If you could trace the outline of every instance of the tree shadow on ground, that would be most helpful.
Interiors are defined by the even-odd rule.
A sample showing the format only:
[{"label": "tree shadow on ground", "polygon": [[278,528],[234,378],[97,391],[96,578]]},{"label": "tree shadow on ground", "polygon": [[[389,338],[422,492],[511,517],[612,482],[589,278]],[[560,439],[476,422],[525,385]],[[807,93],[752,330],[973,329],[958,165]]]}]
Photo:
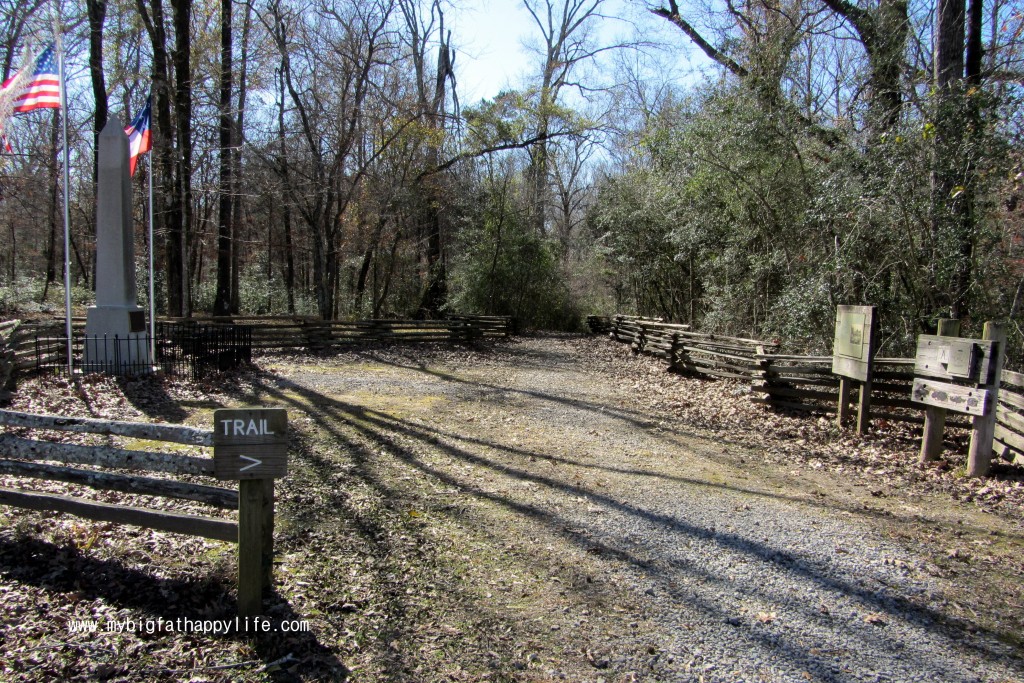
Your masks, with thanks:
[{"label": "tree shadow on ground", "polygon": [[[117,384],[124,397],[131,405],[149,418],[168,423],[182,423],[187,419],[188,413],[182,406],[180,401],[171,396],[167,386],[170,379],[161,375],[150,374],[134,377],[117,377]],[[85,402],[87,408],[94,416],[98,416],[89,398],[89,392],[85,390],[85,386],[93,382],[105,380],[106,375],[86,375],[74,379],[79,397]]]},{"label": "tree shadow on ground", "polygon": [[[140,639],[151,640],[165,637],[179,628],[158,630],[158,619],[184,625],[186,620],[224,620],[234,624],[238,605],[232,595],[234,579],[217,572],[193,578],[164,578],[114,559],[103,559],[91,556],[71,543],[61,545],[18,534],[0,535],[0,576],[15,582],[36,587],[50,594],[72,594],[75,600],[102,600],[117,608],[132,610],[132,614],[118,617],[139,624],[148,624],[155,633],[143,629],[137,633]],[[270,631],[256,634],[246,633],[244,628],[225,634],[216,635],[188,633],[184,637],[197,646],[219,639],[248,642],[261,660],[248,666],[249,671],[263,668],[274,681],[319,680],[346,681],[349,671],[311,631],[282,632],[279,627],[282,622],[297,623],[303,619],[283,597],[273,592],[264,596],[264,607],[270,623]],[[187,674],[216,673],[203,669],[189,670],[185,661],[179,670],[156,666],[146,670],[136,669],[132,662],[121,660],[115,652],[115,667],[134,679],[178,679]],[[80,656],[90,657],[87,649],[96,643],[59,642],[70,649],[82,649]],[[67,624],[51,623],[50,631],[69,633]],[[64,617],[49,615],[55,620],[76,618],[73,612]],[[55,640],[66,641],[70,638],[57,635]]]},{"label": "tree shadow on ground", "polygon": [[[430,480],[501,507],[545,527],[550,533],[585,551],[625,563],[653,581],[663,583],[666,570],[698,579],[702,584],[721,585],[724,592],[733,588],[729,580],[704,568],[649,551],[643,557],[621,539],[610,539],[549,507],[535,505],[470,483],[426,460],[419,452],[425,448],[465,465],[481,466],[496,475],[537,485],[586,502],[612,513],[627,516],[657,527],[684,543],[692,539],[714,544],[724,551],[758,562],[828,594],[849,597],[869,610],[920,628],[931,628],[940,623],[949,629],[943,636],[951,644],[960,641],[964,631],[973,628],[940,611],[911,601],[902,596],[870,587],[863,577],[839,576],[820,557],[808,557],[751,537],[700,526],[685,519],[646,508],[643,502],[620,500],[599,491],[542,474],[474,452],[472,443],[456,445],[461,439],[430,425],[419,424],[337,399],[292,382],[287,393],[267,382],[259,385],[259,390],[278,403],[290,404],[309,415],[354,461],[356,474],[385,497],[401,507],[407,494],[380,476],[377,465],[381,455],[388,454]],[[829,667],[829,657],[801,644],[799,638],[769,633],[755,625],[743,628],[743,638],[771,649],[795,667]],[[832,628],[832,618],[817,608],[798,597],[786,606],[801,613],[816,628]],[[731,617],[719,606],[691,592],[676,591],[674,596],[728,624]],[[864,645],[888,649],[890,635],[878,629],[861,634]],[[581,410],[599,410],[597,404],[578,404],[561,397],[526,390],[535,399],[568,403]],[[996,659],[1001,655],[972,640],[958,643],[983,657]],[[912,644],[904,643],[899,658],[905,662],[926,656],[915,652]],[[417,449],[396,445],[396,435],[418,443]],[[764,599],[776,599],[762,587],[752,586],[751,593],[764,592]],[[368,441],[371,447],[360,446],[354,434]],[[330,463],[319,464],[329,474]],[[522,455],[547,456],[523,451]],[[446,514],[459,515],[458,509]]]}]

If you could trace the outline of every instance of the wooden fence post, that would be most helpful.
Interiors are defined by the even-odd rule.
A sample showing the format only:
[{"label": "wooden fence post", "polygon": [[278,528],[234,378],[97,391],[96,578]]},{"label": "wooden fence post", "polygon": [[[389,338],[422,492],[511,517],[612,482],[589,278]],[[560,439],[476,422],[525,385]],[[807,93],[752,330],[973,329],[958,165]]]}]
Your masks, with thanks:
[{"label": "wooden fence post", "polygon": [[[771,359],[767,358],[766,349],[762,343],[755,346],[755,357],[758,363],[758,369],[752,377],[751,380],[752,387],[756,377],[756,372],[760,371],[760,378],[762,383],[761,387],[766,387],[771,385]],[[770,401],[772,397],[770,393],[768,397]]]},{"label": "wooden fence post", "polygon": [[305,341],[306,348],[311,352],[317,350],[317,334],[311,320],[304,318],[300,320],[301,333]]},{"label": "wooden fence post", "polygon": [[867,433],[870,427],[870,407],[871,403],[872,379],[870,378],[865,382],[860,383],[858,401],[857,426],[857,434],[862,435]]},{"label": "wooden fence post", "polygon": [[262,612],[262,591],[264,583],[263,558],[264,510],[263,502],[264,490],[264,480],[248,479],[239,481],[238,557],[238,612],[240,617],[250,617],[258,615]]},{"label": "wooden fence post", "polygon": [[[924,464],[937,459],[942,452],[943,446],[944,431],[947,411],[943,408],[929,405],[926,409],[919,463]],[[959,337],[960,321],[956,319],[943,318],[938,321],[937,335],[945,337]]]},{"label": "wooden fence post", "polygon": [[262,540],[261,544],[262,566],[262,583],[264,588],[270,590],[273,586],[274,528],[275,504],[274,478],[255,480],[263,483],[262,496]]},{"label": "wooden fence post", "polygon": [[[998,400],[998,393],[1001,377],[1006,341],[1006,332],[1004,323],[990,322],[984,324],[983,339],[995,341],[994,349],[995,361],[990,383],[981,386],[991,391],[991,406],[985,415],[975,416],[972,422],[973,429],[968,458],[967,475],[971,477],[982,477],[987,475],[991,465],[993,441]],[[982,378],[986,381],[990,378]]]}]

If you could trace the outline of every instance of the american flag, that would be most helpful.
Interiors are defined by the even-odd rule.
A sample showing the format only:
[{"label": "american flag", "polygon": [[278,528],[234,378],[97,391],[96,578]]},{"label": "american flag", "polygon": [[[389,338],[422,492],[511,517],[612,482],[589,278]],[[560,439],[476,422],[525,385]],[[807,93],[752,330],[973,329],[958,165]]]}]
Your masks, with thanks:
[{"label": "american flag", "polygon": [[134,175],[139,155],[149,152],[152,148],[151,127],[151,95],[145,106],[130,126],[125,129],[125,133],[129,136],[130,162],[130,174]]},{"label": "american flag", "polygon": [[[36,60],[34,72],[16,99],[13,109],[14,113],[21,113],[43,108],[61,108],[59,73],[53,45],[46,48]],[[14,78],[3,84],[5,89]]]}]

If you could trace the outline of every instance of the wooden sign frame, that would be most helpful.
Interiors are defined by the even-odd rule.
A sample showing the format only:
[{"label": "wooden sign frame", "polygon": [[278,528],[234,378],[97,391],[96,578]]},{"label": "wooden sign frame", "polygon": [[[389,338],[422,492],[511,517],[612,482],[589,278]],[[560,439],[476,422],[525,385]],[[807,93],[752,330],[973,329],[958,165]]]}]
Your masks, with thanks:
[{"label": "wooden sign frame", "polygon": [[915,374],[948,381],[966,381],[981,385],[991,383],[996,364],[993,362],[996,349],[996,342],[992,340],[948,337],[934,335],[919,335],[915,360]]},{"label": "wooden sign frame", "polygon": [[837,309],[833,354],[833,374],[863,382],[870,381],[872,360],[875,352],[875,306],[863,306],[840,305]]},{"label": "wooden sign frame", "polygon": [[873,377],[873,362],[877,347],[876,306],[839,305],[837,309],[832,372],[840,378],[837,412],[837,423],[841,428],[849,416],[851,381],[860,382],[858,401],[857,430],[858,434],[866,434],[870,424],[870,402]]},{"label": "wooden sign frame", "polygon": [[986,416],[993,408],[990,391],[983,388],[953,384],[922,378],[915,378],[912,391],[912,401],[935,407],[976,416]]},{"label": "wooden sign frame", "polygon": [[968,459],[967,474],[972,477],[985,476],[990,469],[998,395],[1006,342],[1005,324],[986,321],[982,339],[961,339],[954,337],[958,331],[956,321],[940,320],[939,333],[950,336],[923,335],[919,336],[914,372],[927,378],[915,378],[911,399],[927,406],[920,458],[921,464],[936,459],[941,452],[946,409],[972,415],[972,432]]}]

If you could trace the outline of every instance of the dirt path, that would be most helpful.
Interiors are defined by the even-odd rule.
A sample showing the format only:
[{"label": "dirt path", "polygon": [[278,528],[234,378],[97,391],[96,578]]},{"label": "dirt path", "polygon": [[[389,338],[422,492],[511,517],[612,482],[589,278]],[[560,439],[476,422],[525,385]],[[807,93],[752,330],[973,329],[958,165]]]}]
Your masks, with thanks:
[{"label": "dirt path", "polygon": [[[233,619],[234,547],[228,544],[128,527],[91,524],[71,517],[0,508],[0,680],[224,681],[837,681],[1023,681],[1024,551],[1019,481],[967,483],[946,472],[911,468],[915,436],[889,428],[860,440],[813,418],[775,415],[751,403],[740,385],[679,377],[605,339],[547,336],[466,349],[399,347],[324,357],[264,357],[258,373],[205,386],[165,381],[68,383],[38,380],[18,393],[16,410],[209,425],[211,409],[246,405],[288,407],[292,438],[288,477],[278,483],[276,590],[266,604],[275,629],[266,634],[212,635],[177,629],[152,632],[73,632],[73,620],[93,619],[104,625],[159,619]],[[115,493],[96,494],[108,503],[136,504]],[[309,625],[309,631],[286,632],[285,623]]]},{"label": "dirt path", "polygon": [[[308,598],[322,610],[323,625],[340,637],[345,663],[358,678],[399,680],[484,679],[534,680],[1007,681],[1024,678],[1013,646],[1000,642],[976,595],[963,595],[921,538],[958,538],[966,527],[1019,549],[1020,529],[965,506],[950,518],[949,501],[917,497],[912,504],[860,488],[855,479],[760,465],[757,444],[731,442],[646,411],[636,389],[609,372],[609,352],[602,340],[527,339],[482,355],[437,354],[421,365],[415,352],[370,352],[341,359],[269,364],[276,377],[257,389],[257,396],[308,414],[300,428],[310,456],[295,467],[283,502],[285,569],[331,595]],[[336,554],[325,567],[324,550]]]}]

